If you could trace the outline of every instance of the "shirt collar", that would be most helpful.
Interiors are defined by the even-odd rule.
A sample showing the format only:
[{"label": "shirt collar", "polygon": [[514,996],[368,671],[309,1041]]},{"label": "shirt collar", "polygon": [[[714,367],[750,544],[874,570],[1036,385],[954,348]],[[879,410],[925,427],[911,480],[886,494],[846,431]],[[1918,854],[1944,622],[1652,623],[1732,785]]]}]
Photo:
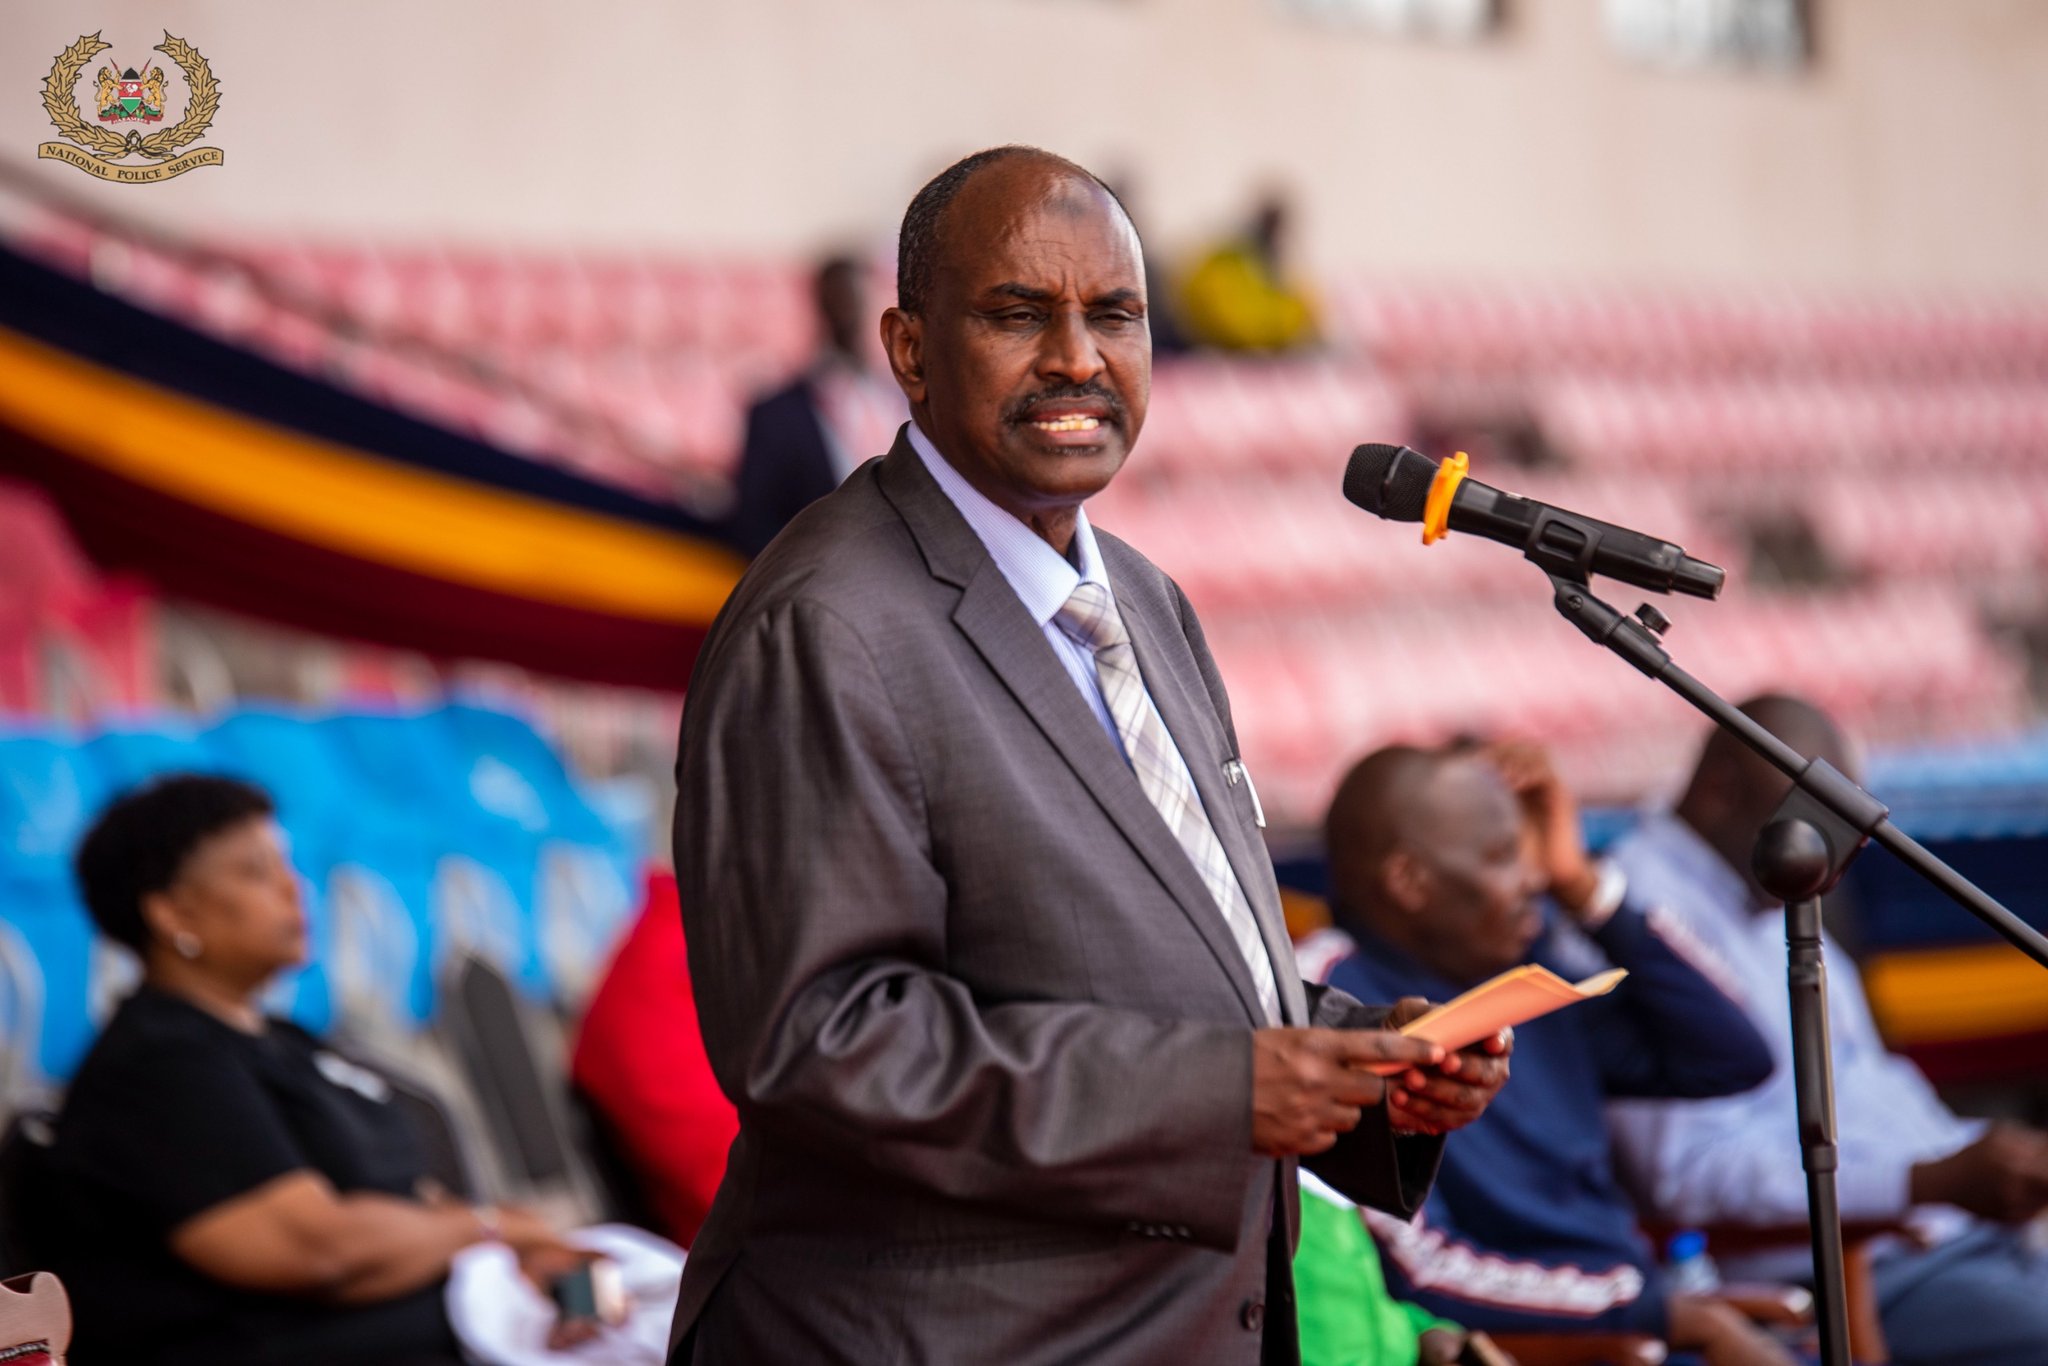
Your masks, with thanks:
[{"label": "shirt collar", "polygon": [[972,485],[945,459],[913,420],[907,427],[909,441],[929,472],[972,529],[1033,619],[1042,627],[1051,622],[1079,584],[1086,581],[1110,588],[1084,508],[1077,510],[1074,538],[1075,560],[1070,562],[1021,520],[993,503]]}]

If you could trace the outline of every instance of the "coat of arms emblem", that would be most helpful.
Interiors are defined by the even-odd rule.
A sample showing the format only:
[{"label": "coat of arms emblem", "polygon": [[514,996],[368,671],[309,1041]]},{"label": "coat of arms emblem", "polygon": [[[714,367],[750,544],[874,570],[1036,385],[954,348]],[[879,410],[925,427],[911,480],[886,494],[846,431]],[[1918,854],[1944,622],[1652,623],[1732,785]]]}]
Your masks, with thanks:
[{"label": "coat of arms emblem", "polygon": [[205,58],[186,41],[167,33],[153,51],[163,53],[182,75],[188,91],[181,117],[168,127],[153,128],[164,121],[171,98],[171,78],[164,63],[145,58],[139,65],[123,65],[110,58],[93,73],[93,106],[99,127],[83,118],[78,97],[79,84],[93,58],[112,47],[97,33],[83,36],[59,55],[44,85],[44,106],[62,141],[39,146],[39,158],[62,160],[104,180],[143,184],[167,179],[199,166],[222,164],[223,154],[217,147],[185,149],[205,132],[218,110],[220,88]]},{"label": "coat of arms emblem", "polygon": [[141,74],[131,67],[117,74],[113,66],[102,66],[97,73],[98,89],[98,117],[103,123],[139,119],[146,123],[161,122],[165,97],[165,77],[160,65],[152,67],[146,62],[147,74]]}]

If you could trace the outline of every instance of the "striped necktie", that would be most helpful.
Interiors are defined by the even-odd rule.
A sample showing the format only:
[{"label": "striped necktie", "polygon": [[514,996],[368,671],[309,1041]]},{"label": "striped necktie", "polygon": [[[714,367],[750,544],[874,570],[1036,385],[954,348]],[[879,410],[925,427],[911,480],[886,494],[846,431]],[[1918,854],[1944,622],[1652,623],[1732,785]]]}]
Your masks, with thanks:
[{"label": "striped necktie", "polygon": [[1201,803],[1184,760],[1144,687],[1127,629],[1106,586],[1086,581],[1079,584],[1055,617],[1063,632],[1093,653],[1099,687],[1141,787],[1180,844],[1213,897],[1248,968],[1269,1025],[1282,1020],[1273,966],[1254,914]]}]

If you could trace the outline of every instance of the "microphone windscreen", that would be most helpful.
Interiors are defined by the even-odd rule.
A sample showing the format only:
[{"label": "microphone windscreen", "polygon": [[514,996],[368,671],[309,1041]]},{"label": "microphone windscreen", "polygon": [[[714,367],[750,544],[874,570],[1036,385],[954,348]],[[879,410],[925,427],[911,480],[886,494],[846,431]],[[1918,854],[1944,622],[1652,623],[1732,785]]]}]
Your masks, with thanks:
[{"label": "microphone windscreen", "polygon": [[1438,463],[1405,446],[1375,443],[1357,446],[1350,459],[1344,476],[1343,493],[1349,501],[1369,512],[1388,520],[1414,522],[1423,520],[1428,494],[1438,469]]}]

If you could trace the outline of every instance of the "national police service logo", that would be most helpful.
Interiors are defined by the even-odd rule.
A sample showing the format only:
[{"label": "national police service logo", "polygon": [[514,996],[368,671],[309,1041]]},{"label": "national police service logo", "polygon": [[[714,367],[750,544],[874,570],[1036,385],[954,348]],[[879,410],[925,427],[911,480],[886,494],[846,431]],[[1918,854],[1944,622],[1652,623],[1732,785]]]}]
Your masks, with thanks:
[{"label": "national police service logo", "polygon": [[146,57],[128,65],[110,58],[92,74],[94,123],[83,117],[78,97],[80,81],[95,56],[112,48],[98,33],[83,36],[59,55],[45,83],[44,106],[62,141],[40,144],[38,158],[61,160],[103,180],[125,183],[151,183],[171,178],[197,167],[223,164],[222,150],[208,146],[181,151],[202,136],[218,111],[220,87],[204,57],[188,43],[165,32],[164,41],[150,51],[163,53],[182,75],[186,91],[181,118],[168,126],[159,127],[176,95],[165,64]]}]

